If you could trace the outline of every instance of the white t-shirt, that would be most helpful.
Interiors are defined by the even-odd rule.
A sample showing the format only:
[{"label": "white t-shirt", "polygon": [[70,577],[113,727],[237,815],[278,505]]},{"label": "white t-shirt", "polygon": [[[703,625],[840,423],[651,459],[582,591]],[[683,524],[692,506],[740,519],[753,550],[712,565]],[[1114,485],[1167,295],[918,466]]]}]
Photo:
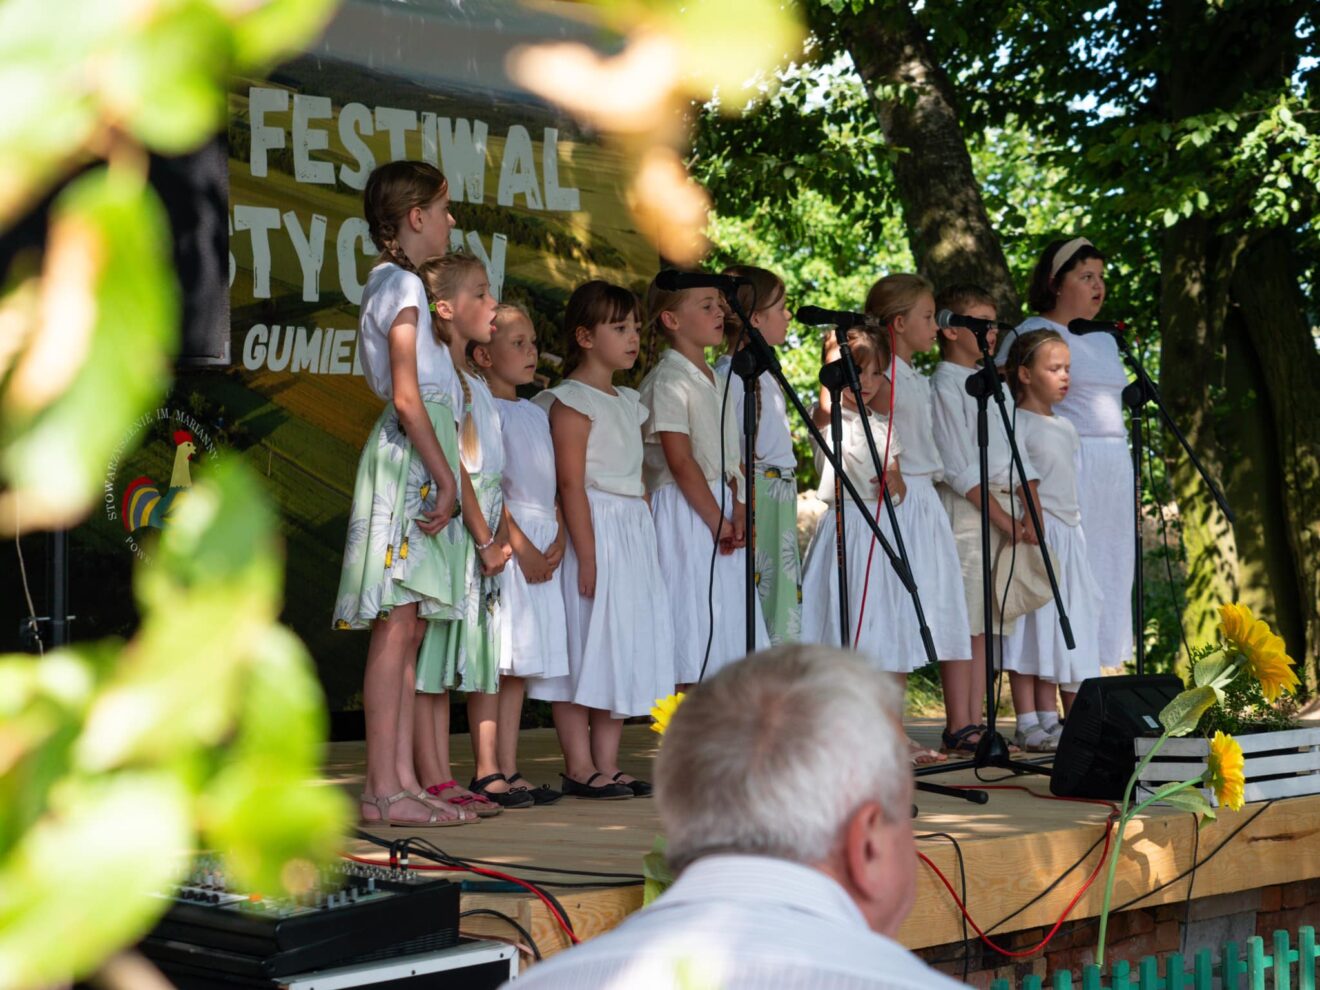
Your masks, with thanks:
[{"label": "white t-shirt", "polygon": [[463,456],[461,443],[463,412],[461,402],[461,384],[458,421],[460,425],[460,454],[463,465],[470,474],[486,473],[491,474],[502,474],[505,464],[505,457],[499,413],[494,398],[484,380],[474,374],[467,374],[465,378],[471,394],[471,409],[476,427],[479,449],[474,457]]},{"label": "white t-shirt", "polygon": [[557,482],[554,455],[547,411],[525,399],[513,400],[496,399],[495,403],[499,413],[505,458],[502,485],[506,503],[530,505],[554,513]]},{"label": "white t-shirt", "polygon": [[1039,329],[1052,329],[1060,333],[1070,350],[1070,382],[1067,396],[1054,410],[1073,422],[1082,437],[1127,437],[1127,432],[1124,420],[1121,393],[1129,381],[1115,340],[1110,333],[1094,333],[1080,336],[1072,333],[1064,326],[1038,315],[1027,318],[998,345],[996,364],[1005,366],[1009,349],[1016,335]]},{"label": "white t-shirt", "polygon": [[[879,497],[880,485],[872,480],[877,477],[873,461],[859,412],[841,402],[842,420],[842,457],[845,474],[864,498],[871,501]],[[878,454],[883,458],[887,442],[889,454],[887,468],[892,469],[895,459],[905,452],[898,439],[896,430],[891,433],[888,428],[888,418],[868,409],[872,433]],[[817,497],[831,506],[834,500],[834,473],[831,465],[817,449],[820,478]],[[827,440],[831,439],[831,432],[828,427],[822,431]]]},{"label": "white t-shirt", "polygon": [[[944,481],[957,493],[963,495],[980,483],[977,431],[977,400],[966,392],[966,383],[976,370],[941,360],[933,373],[931,381],[934,400],[932,412],[935,440],[944,464]],[[1011,452],[997,404],[991,396],[988,406],[988,474],[991,487],[1008,487],[1012,475]],[[1028,480],[1038,478],[1037,470],[1019,434],[1019,449]],[[1016,405],[1006,385],[1003,389],[1005,406],[1012,422]],[[1019,479],[1012,486],[1015,490],[1020,483]]]},{"label": "white t-shirt", "polygon": [[[722,380],[710,378],[689,359],[671,349],[665,351],[640,386],[640,399],[650,413],[644,427],[645,451],[644,471],[647,491],[653,492],[675,480],[669,469],[658,434],[664,431],[689,435],[693,457],[708,483],[720,480],[722,440],[724,477],[735,483],[739,498],[743,497],[743,483],[740,465],[740,435],[731,392],[725,405]],[[722,431],[719,427],[722,403],[725,413]]]},{"label": "white t-shirt", "polygon": [[893,405],[894,430],[902,440],[904,451],[902,470],[905,477],[929,476],[934,483],[942,479],[944,471],[943,463],[935,442],[932,421],[932,395],[929,380],[900,357],[894,363],[897,381],[893,383],[894,398]]},{"label": "white t-shirt", "polygon": [[646,494],[642,476],[643,446],[640,428],[647,418],[647,408],[640,402],[638,391],[615,385],[616,396],[575,380],[565,379],[553,388],[541,392],[532,401],[548,412],[557,400],[591,419],[586,459],[585,487],[625,496],[641,497]]},{"label": "white t-shirt", "polygon": [[[419,277],[391,262],[375,266],[369,274],[361,299],[358,344],[358,349],[365,380],[374,394],[387,401],[392,400],[393,392],[388,336],[395,319],[402,310],[411,307],[417,309],[416,357],[419,387],[436,387],[451,395],[457,388],[456,371],[448,349],[435,340],[425,290]],[[455,409],[456,420],[461,418],[461,403]]]},{"label": "white t-shirt", "polygon": [[1016,435],[1024,457],[1029,455],[1033,464],[1040,473],[1038,493],[1042,508],[1069,526],[1078,526],[1082,522],[1078,494],[1077,457],[1080,447],[1080,438],[1074,425],[1061,415],[1043,416],[1019,408]]},{"label": "white t-shirt", "polygon": [[[755,452],[756,464],[769,466],[790,471],[796,470],[796,460],[787,411],[787,403],[781,387],[770,372],[766,371],[759,376],[760,409],[758,414]],[[721,394],[725,378],[730,380],[728,402],[735,409],[734,417],[742,445],[743,385],[741,378],[734,376],[730,378],[731,357],[725,354],[717,360],[715,366]]]}]

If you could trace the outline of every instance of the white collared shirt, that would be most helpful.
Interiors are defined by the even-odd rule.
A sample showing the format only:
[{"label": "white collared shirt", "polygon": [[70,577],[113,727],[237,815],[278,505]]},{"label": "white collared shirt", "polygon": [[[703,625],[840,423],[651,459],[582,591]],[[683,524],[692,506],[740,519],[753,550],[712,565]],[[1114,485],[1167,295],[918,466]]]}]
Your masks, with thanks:
[{"label": "white collared shirt", "polygon": [[893,385],[893,422],[895,434],[902,439],[903,451],[902,471],[905,477],[929,476],[934,483],[942,479],[944,472],[943,463],[935,442],[932,423],[932,396],[930,384],[926,377],[900,357],[894,363],[896,370]]},{"label": "white collared shirt", "polygon": [[[980,483],[977,431],[977,400],[966,391],[966,383],[978,369],[959,365],[949,361],[941,361],[936,367],[931,379],[934,400],[932,409],[934,437],[944,466],[944,480],[957,494],[964,495]],[[989,482],[993,488],[1018,487],[1021,480],[1013,477],[1011,453],[1002,417],[995,401],[990,398],[987,411],[988,440],[987,457]],[[1027,479],[1034,480],[1039,476],[1020,437],[1018,445]],[[1016,409],[1010,390],[1004,385],[1003,396],[1010,421],[1015,423]]]},{"label": "white collared shirt", "polygon": [[869,929],[858,907],[834,880],[812,867],[767,857],[723,855],[706,857],[690,865],[668,891],[648,907],[624,920],[617,928],[532,967],[517,983],[518,990],[668,990],[691,984],[733,990],[941,990],[964,986],[926,965],[898,943]]},{"label": "white collared shirt", "polygon": [[[640,385],[640,400],[650,413],[642,431],[645,441],[644,472],[647,492],[653,492],[675,480],[669,468],[658,434],[664,432],[684,433],[689,436],[693,457],[709,484],[720,480],[722,440],[724,478],[734,482],[739,499],[744,498],[740,454],[740,435],[732,394],[725,403],[724,381],[707,375],[690,360],[673,349],[668,349]],[[719,429],[721,407],[725,410],[723,429]]]},{"label": "white collared shirt", "polygon": [[[757,380],[761,400],[758,414],[755,456],[757,466],[769,466],[791,471],[795,471],[797,466],[785,396],[777,381],[769,371],[764,371]],[[716,360],[715,368],[721,393],[727,379],[729,390],[729,404],[735,408],[735,421],[740,431],[743,418],[743,383],[739,377],[731,374],[731,356],[725,355]],[[739,444],[743,440],[739,432]]]}]

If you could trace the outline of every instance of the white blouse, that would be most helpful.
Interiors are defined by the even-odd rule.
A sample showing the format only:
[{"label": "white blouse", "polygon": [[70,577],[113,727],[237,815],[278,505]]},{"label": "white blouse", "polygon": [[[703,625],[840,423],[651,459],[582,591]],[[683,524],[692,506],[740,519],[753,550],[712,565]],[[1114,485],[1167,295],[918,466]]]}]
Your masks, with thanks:
[{"label": "white blouse", "polygon": [[547,411],[525,399],[511,400],[495,399],[500,420],[505,461],[502,483],[505,500],[511,505],[522,504],[534,506],[550,513],[554,513],[557,484],[554,454]]},{"label": "white blouse", "polygon": [[647,493],[642,478],[643,446],[640,427],[647,421],[647,409],[640,401],[638,391],[617,385],[614,396],[576,380],[566,379],[552,388],[541,392],[532,401],[548,412],[557,400],[592,420],[587,449],[585,479],[586,487],[624,496],[641,497]]},{"label": "white blouse", "polygon": [[[760,399],[755,450],[756,463],[791,471],[796,470],[796,461],[785,396],[779,384],[767,370],[758,377]],[[729,379],[729,404],[734,407],[734,419],[738,432],[740,451],[742,442],[743,384],[741,377],[731,376],[731,356],[725,355],[716,360],[715,369],[720,379],[720,390],[722,394],[724,380]]]},{"label": "white blouse", "polygon": [[[961,366],[948,361],[940,361],[932,375],[934,437],[944,464],[944,480],[957,494],[964,495],[980,483],[977,431],[977,400],[966,392],[966,382],[978,369]],[[992,487],[1008,487],[1012,476],[1011,452],[997,404],[991,396],[988,407],[988,478]],[[1019,449],[1028,481],[1039,477],[1019,434]],[[1006,409],[1012,421],[1016,405],[1006,385],[1003,390]]]},{"label": "white blouse", "polygon": [[932,419],[932,393],[929,381],[906,361],[899,359],[894,362],[897,381],[893,383],[894,398],[893,405],[894,431],[902,440],[904,448],[903,473],[905,477],[929,476],[934,483],[942,479],[944,472],[943,463],[935,441]]},{"label": "white blouse", "polygon": [[[693,457],[708,483],[720,480],[722,442],[724,477],[734,482],[739,498],[743,498],[743,478],[740,466],[740,432],[731,393],[725,403],[723,381],[709,377],[686,357],[671,349],[665,351],[656,365],[643,380],[640,389],[641,401],[649,411],[643,432],[645,443],[644,473],[647,491],[653,492],[675,480],[669,468],[658,434],[665,431],[689,435]],[[722,406],[725,414],[721,431],[720,414]]]},{"label": "white blouse", "polygon": [[1128,379],[1116,341],[1110,333],[1096,333],[1079,336],[1072,333],[1064,326],[1038,315],[1027,318],[1013,331],[1006,335],[998,350],[995,362],[1002,367],[1006,362],[1010,345],[1017,334],[1040,329],[1057,330],[1070,348],[1070,382],[1067,397],[1055,407],[1056,412],[1070,419],[1082,437],[1127,437],[1121,395]]},{"label": "white blouse", "polygon": [[1082,522],[1078,494],[1077,455],[1080,449],[1080,438],[1076,428],[1070,421],[1059,415],[1045,416],[1019,409],[1017,421],[1017,439],[1024,455],[1029,454],[1040,475],[1038,494],[1042,508],[1069,526],[1076,527]]},{"label": "white blouse", "polygon": [[[845,475],[864,498],[873,501],[879,498],[880,485],[876,478],[875,467],[859,413],[842,402],[842,459]],[[883,458],[887,439],[889,455],[886,469],[892,469],[897,458],[906,453],[897,436],[897,431],[890,432],[888,418],[868,409],[871,430],[877,451]],[[817,450],[821,481],[816,496],[831,506],[834,501],[834,473],[830,462]],[[827,440],[831,440],[831,431],[827,427],[823,432]]]},{"label": "white blouse", "polygon": [[[417,309],[416,357],[418,380],[421,387],[437,387],[446,392],[457,389],[457,374],[449,349],[435,340],[425,290],[419,276],[388,262],[375,266],[369,274],[361,299],[358,344],[359,354],[365,380],[375,395],[387,401],[392,400],[393,390],[388,336],[395,319],[402,310],[411,307]],[[456,420],[461,418],[461,403],[455,406]]]}]

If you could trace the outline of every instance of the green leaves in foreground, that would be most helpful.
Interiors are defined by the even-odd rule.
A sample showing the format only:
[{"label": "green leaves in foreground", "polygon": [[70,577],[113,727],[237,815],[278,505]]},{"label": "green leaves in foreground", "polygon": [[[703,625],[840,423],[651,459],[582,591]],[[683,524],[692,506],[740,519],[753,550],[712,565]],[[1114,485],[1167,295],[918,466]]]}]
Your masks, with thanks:
[{"label": "green leaves in foreground", "polygon": [[40,659],[23,656],[0,657],[0,986],[46,986],[91,972],[103,958],[145,933],[166,906],[158,896],[181,876],[191,852],[205,848],[223,854],[234,883],[272,894],[305,881],[308,863],[333,857],[348,814],[338,790],[316,784],[325,732],[323,701],[306,652],[297,638],[277,624],[280,574],[274,517],[246,468],[222,461],[180,506],[164,533],[154,563],[138,569],[136,590],[144,618],[140,631],[120,649],[112,642],[64,650]]},{"label": "green leaves in foreground", "polygon": [[1206,685],[1194,687],[1180,693],[1161,711],[1159,719],[1169,737],[1177,737],[1186,735],[1194,730],[1204,712],[1217,703],[1221,697],[1221,693],[1216,687]]}]

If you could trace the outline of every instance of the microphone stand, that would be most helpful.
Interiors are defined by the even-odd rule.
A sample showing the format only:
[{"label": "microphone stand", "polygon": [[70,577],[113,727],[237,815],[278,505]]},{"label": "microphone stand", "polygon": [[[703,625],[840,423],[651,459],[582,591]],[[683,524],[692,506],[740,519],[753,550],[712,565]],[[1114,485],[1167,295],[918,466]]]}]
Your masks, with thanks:
[{"label": "microphone stand", "polygon": [[1030,491],[1012,425],[1003,396],[1003,388],[988,347],[986,330],[973,330],[982,356],[982,367],[968,378],[964,388],[977,401],[977,435],[980,491],[981,568],[985,647],[987,728],[982,733],[974,756],[969,760],[917,768],[918,777],[970,768],[996,767],[1020,773],[1034,773],[1048,776],[1052,772],[1033,762],[1012,759],[1006,740],[997,732],[994,678],[993,587],[990,556],[990,517],[988,405],[992,395],[997,405],[1011,454],[1010,487],[1015,469],[1023,490],[1029,516],[1038,539],[1064,639],[1069,649],[1075,649],[1075,641],[1058,586],[1046,544],[1043,527]]},{"label": "microphone stand", "polygon": [[1134,637],[1137,676],[1144,674],[1145,658],[1144,629],[1144,596],[1142,510],[1142,466],[1145,423],[1145,406],[1149,403],[1155,406],[1167,427],[1179,442],[1228,522],[1232,523],[1236,520],[1225,498],[1212,480],[1164,405],[1158,389],[1145,370],[1130,341],[1115,333],[1114,338],[1119,345],[1124,361],[1136,378],[1122,390],[1122,400],[1129,410],[1132,435],[1131,444],[1134,475],[1134,535],[1135,549],[1134,572]]},{"label": "microphone stand", "polygon": [[[851,633],[850,611],[848,595],[845,507],[842,473],[836,464],[833,473],[836,556],[840,633],[840,645],[845,649],[850,647]],[[842,461],[843,437],[841,399],[846,377],[841,359],[822,366],[818,378],[831,395],[830,427],[833,450],[839,453],[839,465]]]},{"label": "microphone stand", "polygon": [[[841,447],[842,422],[840,400],[835,388],[841,393],[846,372],[822,370],[822,383],[831,390],[834,445],[827,444],[795,389],[787,381],[776,354],[742,309],[737,299],[735,286],[727,286],[721,290],[731,309],[742,321],[748,343],[732,357],[730,374],[738,374],[744,385],[743,445],[746,465],[754,466],[756,428],[752,384],[761,373],[768,371],[782,390],[834,472],[836,500],[836,529],[838,578],[840,585],[842,639],[847,646],[849,622],[846,600],[846,578],[842,497],[844,493],[853,501],[905,587],[913,598],[920,617],[924,649],[929,662],[938,663],[932,638],[921,611],[916,585],[906,561],[895,553],[861,495],[843,470]],[[977,803],[986,803],[989,794],[981,790],[949,787],[918,781],[915,785],[922,790]],[[753,626],[755,585],[753,568],[749,563],[747,570],[748,653],[754,650]],[[749,495],[745,503],[745,531],[751,541],[754,533],[754,498]],[[860,398],[860,382],[853,393]],[[875,452],[874,440],[870,439],[871,451]],[[748,407],[754,407],[750,416],[747,412]],[[852,378],[856,380],[855,365]]]}]

